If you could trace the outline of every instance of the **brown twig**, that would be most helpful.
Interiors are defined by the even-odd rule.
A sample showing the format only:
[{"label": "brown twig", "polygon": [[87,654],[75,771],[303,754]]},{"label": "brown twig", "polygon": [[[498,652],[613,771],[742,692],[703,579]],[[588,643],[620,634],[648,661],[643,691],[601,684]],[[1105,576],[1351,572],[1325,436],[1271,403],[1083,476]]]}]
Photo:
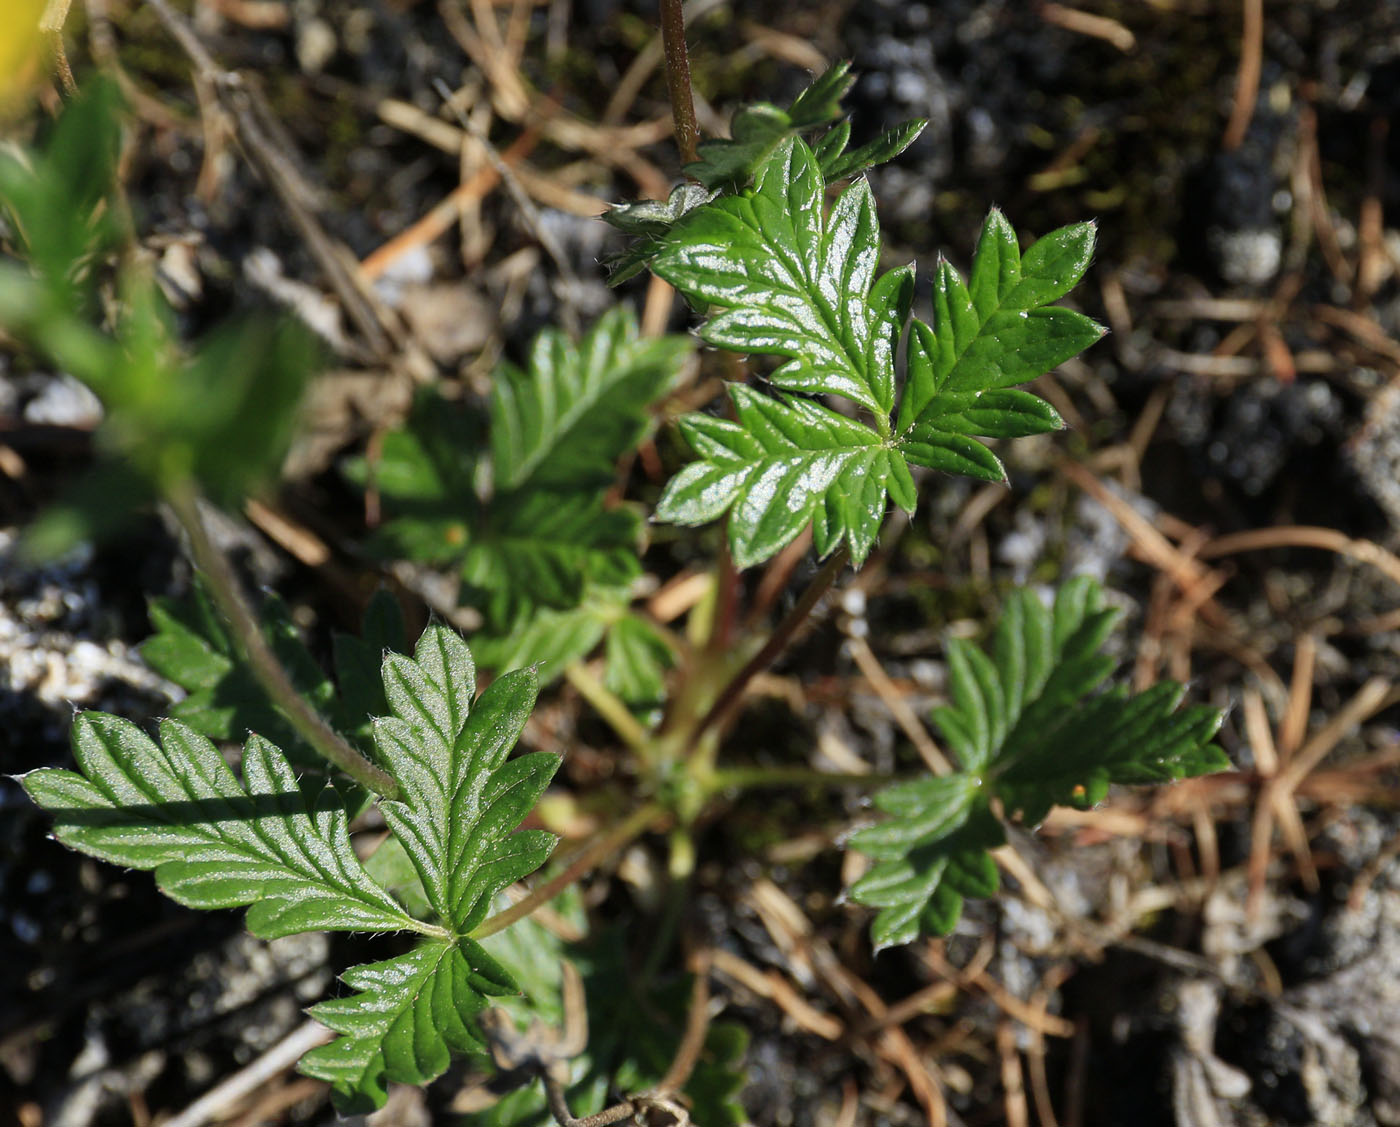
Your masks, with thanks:
[{"label": "brown twig", "polygon": [[1105,41],[1124,53],[1130,52],[1136,47],[1136,40],[1132,31],[1115,19],[1089,13],[1057,3],[1043,3],[1040,7],[1041,17],[1047,22],[1072,32]]},{"label": "brown twig", "polygon": [[1252,530],[1220,536],[1204,545],[1199,554],[1203,560],[1239,552],[1273,548],[1314,548],[1330,551],[1373,566],[1400,585],[1400,558],[1371,541],[1353,538],[1335,529],[1316,526],[1282,526]]},{"label": "brown twig", "polygon": [[247,1065],[222,1081],[174,1117],[166,1121],[164,1127],[200,1127],[209,1122],[225,1118],[229,1110],[246,1096],[267,1084],[273,1077],[290,1068],[308,1051],[330,1040],[335,1035],[317,1021],[307,1020],[280,1041]]}]

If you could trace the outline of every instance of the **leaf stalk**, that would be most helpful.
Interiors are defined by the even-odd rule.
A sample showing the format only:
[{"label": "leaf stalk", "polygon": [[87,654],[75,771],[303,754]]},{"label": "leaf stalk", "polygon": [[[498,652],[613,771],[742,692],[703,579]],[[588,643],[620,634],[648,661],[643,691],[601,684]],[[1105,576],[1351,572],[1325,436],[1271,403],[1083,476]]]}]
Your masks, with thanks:
[{"label": "leaf stalk", "polygon": [[611,691],[581,661],[571,661],[564,669],[565,678],[607,723],[624,743],[642,759],[649,758],[650,743],[646,732],[621,699]]},{"label": "leaf stalk", "polygon": [[199,505],[198,489],[187,480],[166,490],[166,499],[188,537],[192,561],[206,577],[211,595],[231,628],[236,642],[256,680],[279,710],[313,750],[367,789],[385,799],[398,798],[398,784],[388,773],[368,761],[331,728],[298,691],[268,643],[242,592],[227,558],[213,543]]},{"label": "leaf stalk", "polygon": [[547,903],[610,855],[666,818],[669,813],[659,802],[651,801],[638,808],[632,815],[596,838],[579,852],[562,871],[510,907],[486,919],[470,933],[470,938],[479,940],[499,932]]},{"label": "leaf stalk", "polygon": [[768,668],[804,626],[816,605],[827,592],[849,559],[847,546],[843,543],[832,554],[764,644],[727,684],[708,711],[693,729],[690,742],[692,749],[710,728],[721,725],[727,720],[753,678]]}]

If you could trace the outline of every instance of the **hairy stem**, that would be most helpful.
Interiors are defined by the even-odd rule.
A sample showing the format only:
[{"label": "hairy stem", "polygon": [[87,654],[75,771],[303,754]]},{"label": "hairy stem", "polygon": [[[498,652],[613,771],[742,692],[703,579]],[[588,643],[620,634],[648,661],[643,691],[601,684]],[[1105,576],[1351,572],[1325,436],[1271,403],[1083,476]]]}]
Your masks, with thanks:
[{"label": "hairy stem", "polygon": [[699,131],[693,100],[682,0],[660,0],[660,22],[664,50],[668,90],[675,124],[677,143],[685,163],[696,162]]},{"label": "hairy stem", "polygon": [[753,677],[767,669],[805,624],[815,606],[832,585],[849,558],[844,542],[829,558],[788,613],[781,621],[761,648],[728,683],[692,732],[691,745],[695,745],[707,730],[724,722],[737,704]]},{"label": "hairy stem", "polygon": [[625,820],[600,835],[580,851],[561,872],[531,892],[528,896],[506,909],[488,918],[470,933],[470,938],[479,940],[502,930],[547,903],[610,855],[665,818],[668,813],[662,805],[654,801],[645,804]]},{"label": "hairy stem", "polygon": [[230,564],[210,539],[195,487],[188,483],[167,491],[166,498],[189,539],[192,560],[208,581],[210,593],[231,629],[237,645],[259,685],[307,744],[325,759],[372,792],[389,799],[397,798],[398,786],[390,775],[371,763],[335,732],[301,695],[269,645],[254,614],[244,598]]}]

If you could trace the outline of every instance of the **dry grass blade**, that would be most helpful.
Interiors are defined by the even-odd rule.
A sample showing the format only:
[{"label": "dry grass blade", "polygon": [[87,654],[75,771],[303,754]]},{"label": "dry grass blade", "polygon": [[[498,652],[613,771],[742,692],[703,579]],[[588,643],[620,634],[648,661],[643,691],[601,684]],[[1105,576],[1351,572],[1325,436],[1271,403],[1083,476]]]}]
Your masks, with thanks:
[{"label": "dry grass blade", "polygon": [[1262,63],[1263,41],[1263,0],[1242,0],[1244,17],[1241,41],[1241,55],[1231,115],[1222,140],[1222,148],[1228,151],[1238,148],[1244,139],[1257,102]]},{"label": "dry grass blade", "polygon": [[916,749],[930,770],[937,775],[946,775],[953,771],[952,765],[939,749],[903,695],[887,674],[863,637],[850,637],[847,641],[848,650],[865,677]]},{"label": "dry grass blade", "polygon": [[1353,538],[1335,529],[1313,526],[1280,526],[1223,535],[1207,543],[1199,553],[1202,558],[1215,558],[1233,553],[1272,548],[1316,548],[1340,554],[1375,567],[1396,583],[1400,585],[1400,558],[1371,541]]}]

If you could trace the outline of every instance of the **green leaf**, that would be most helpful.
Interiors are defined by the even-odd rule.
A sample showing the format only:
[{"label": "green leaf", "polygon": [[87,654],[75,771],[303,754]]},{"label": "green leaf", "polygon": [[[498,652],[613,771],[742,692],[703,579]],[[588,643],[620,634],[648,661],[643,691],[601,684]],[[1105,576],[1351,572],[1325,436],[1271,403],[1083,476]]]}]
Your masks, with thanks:
[{"label": "green leaf", "polygon": [[484,612],[488,646],[506,648],[542,614],[579,607],[589,591],[628,586],[639,573],[640,520],[635,508],[608,497],[620,457],[634,449],[652,424],[649,408],[675,385],[692,346],[683,337],[640,338],[634,316],[622,306],[606,314],[575,346],[551,329],[535,338],[525,370],[505,367],[495,375],[488,421],[462,404],[427,395],[417,403],[406,428],[387,435],[377,460],[351,463],[347,473],[367,487],[377,487],[388,519],[374,540],[378,553],[456,569],[464,581],[461,599]]},{"label": "green leaf", "polygon": [[179,903],[198,908],[248,907],[248,929],[265,939],[310,930],[417,930],[420,926],[365,873],[350,846],[345,809],[330,786],[309,806],[286,759],[275,746],[255,734],[244,744],[241,784],[212,743],[187,725],[168,719],[161,724],[159,746],[127,720],[99,713],[84,713],[73,722],[72,747],[81,773],[55,769],[33,770],[19,780],[35,802],[55,817],[54,836],[70,847],[122,866],[154,871],[159,887]]},{"label": "green leaf", "polygon": [[[698,147],[698,160],[688,165],[685,172],[710,189],[743,187],[784,142],[836,122],[843,115],[842,100],[856,82],[848,61],[839,61],[822,74],[785,110],[767,103],[756,103],[737,112],[731,126],[732,138],[703,141]],[[814,143],[827,182],[844,178],[896,157],[927,127],[925,119],[903,123],[853,152],[844,153],[851,127],[843,121]]]},{"label": "green leaf", "polygon": [[[148,610],[155,633],[139,647],[143,658],[155,671],[187,690],[188,696],[171,708],[172,715],[214,740],[238,740],[255,730],[280,747],[310,785],[328,769],[325,761],[309,747],[275,707],[234,646],[202,584],[198,583],[184,600],[153,598]],[[371,748],[368,718],[387,709],[378,670],[385,649],[404,649],[402,618],[393,597],[382,591],[376,595],[367,614],[364,640],[336,635],[335,649],[338,686],[328,677],[306,647],[285,606],[276,596],[265,597],[259,612],[264,636],[300,693],[318,709],[336,731],[363,752]],[[343,784],[352,810],[366,797],[353,784]]]},{"label": "green leaf", "polygon": [[995,865],[986,851],[1004,840],[993,809],[1034,825],[1056,804],[1086,807],[1102,799],[1110,785],[1157,783],[1229,768],[1229,760],[1211,741],[1222,719],[1218,710],[1199,706],[1178,709],[1184,689],[1165,682],[1133,697],[1121,689],[1102,690],[1116,663],[1101,651],[1117,615],[1103,606],[1102,590],[1091,580],[1080,578],[1063,585],[1050,609],[1027,590],[1016,591],[1008,602],[989,651],[955,639],[947,644],[950,703],[934,712],[935,721],[962,770],[952,775],[897,784],[877,793],[873,802],[890,819],[852,834],[846,844],[877,862],[849,891],[853,901],[880,909],[871,927],[877,947],[909,942],[921,934],[946,934],[956,924],[964,897],[992,895],[997,885]]},{"label": "green leaf", "polygon": [[543,685],[561,675],[569,662],[586,656],[601,642],[612,624],[621,617],[628,601],[627,590],[589,586],[577,606],[561,610],[538,608],[501,633],[490,636],[477,634],[472,643],[484,664],[500,673],[536,665]]},{"label": "green leaf", "polygon": [[314,1006],[311,1014],[344,1037],[303,1057],[302,1072],[331,1081],[337,1106],[344,1114],[382,1105],[386,1082],[425,1083],[445,1071],[451,1053],[480,1046],[470,1019],[486,1005],[486,996],[515,994],[518,989],[508,969],[470,936],[502,889],[536,870],[548,857],[556,839],[540,830],[516,831],[558,768],[559,757],[541,752],[508,758],[533,706],[539,685],[532,669],[505,674],[475,700],[475,663],[465,643],[446,627],[430,626],[420,637],[412,658],[392,653],[383,660],[383,683],[390,714],[375,721],[374,734],[380,761],[399,782],[400,798],[379,805],[418,880],[411,882],[400,859],[390,854],[376,871],[410,903],[426,906],[448,935],[422,942],[410,954],[348,971],[342,980],[357,993]]},{"label": "green leaf", "polygon": [[298,1068],[302,1073],[331,1083],[334,1102],[342,1115],[366,1113],[384,1105],[387,1081],[423,1085],[445,1072],[452,1052],[470,1051],[483,1045],[470,1020],[487,1005],[487,996],[515,992],[510,976],[478,944],[469,939],[424,940],[409,953],[389,960],[351,968],[340,979],[358,993],[311,1007],[311,1016],[342,1036],[303,1055]]},{"label": "green leaf", "polygon": [[855,81],[848,62],[841,61],[820,76],[785,110],[764,102],[741,109],[733,119],[730,139],[705,140],[698,145],[698,159],[685,169],[694,180],[674,188],[666,203],[647,201],[612,209],[602,217],[618,229],[640,237],[629,249],[610,262],[610,284],[616,285],[636,275],[662,250],[666,234],[687,214],[723,193],[732,194],[746,188],[786,140],[833,126],[811,142],[825,184],[849,177],[897,157],[928,125],[924,119],[903,123],[856,150],[845,152],[851,135],[850,123],[838,120],[844,112],[840,103]]},{"label": "green leaf", "polygon": [[[398,797],[379,806],[394,835],[366,870],[350,845],[345,807],[333,787],[322,787],[312,803],[283,753],[257,734],[244,743],[241,784],[209,739],[177,720],[163,721],[159,746],[127,721],[92,712],[74,721],[73,745],[80,772],[41,768],[20,779],[32,799],[55,816],[55,837],[74,848],[127,867],[154,870],[159,887],[182,904],[204,908],[248,907],[248,928],[266,938],[310,930],[412,931],[428,938],[407,954],[348,971],[342,979],[356,993],[321,1004],[311,1012],[343,1037],[307,1055],[302,1070],[329,1081],[341,1111],[363,1111],[382,1105],[387,1082],[426,1083],[446,1069],[451,1052],[481,1046],[470,1021],[491,996],[514,994],[518,989],[504,965],[470,936],[502,889],[536,870],[552,852],[554,836],[536,829],[518,830],[558,768],[559,757],[541,752],[509,757],[536,699],[539,684],[532,668],[505,674],[475,698],[475,665],[466,644],[449,629],[432,625],[419,639],[412,658],[391,652],[383,658],[381,689],[346,710],[373,704],[387,712],[372,724],[377,757],[398,783]],[[210,692],[238,669],[220,650],[228,643],[206,600],[198,598],[187,604],[157,603],[152,611],[160,632],[150,650],[154,662]],[[403,627],[396,604],[386,596],[372,603],[364,640],[340,646],[347,672],[363,663],[363,647],[399,644]],[[334,690],[323,676],[309,699],[323,707]]]},{"label": "green leaf", "polygon": [[759,170],[755,193],[721,198],[689,214],[673,232],[651,269],[689,297],[718,308],[700,332],[708,343],[738,351],[788,358],[769,378],[779,387],[808,394],[829,393],[846,397],[876,415],[878,426],[887,429],[894,398],[894,367],[870,362],[876,334],[887,327],[868,301],[879,253],[879,230],[869,186],[862,178],[851,185],[837,200],[828,219],[823,208],[825,183],[812,150],[801,140],[788,139]]},{"label": "green leaf", "polygon": [[670,644],[654,625],[638,615],[629,614],[619,619],[608,635],[604,685],[627,704],[636,708],[650,708],[658,706],[664,699],[666,671],[675,665],[676,657]]},{"label": "green leaf", "polygon": [[842,115],[841,101],[855,81],[848,62],[841,61],[833,65],[800,94],[786,111],[769,103],[756,103],[737,111],[731,124],[731,139],[704,140],[698,147],[699,159],[687,166],[686,172],[708,188],[718,188],[727,185],[741,186],[766,162],[783,142],[836,120]]},{"label": "green leaf", "polygon": [[818,154],[825,179],[830,182],[862,173],[875,166],[892,160],[904,151],[922,132],[928,124],[927,119],[914,119],[887,130],[878,137],[857,149],[847,152],[843,151],[849,135],[849,129],[842,133],[835,130],[824,139],[830,142]]},{"label": "green leaf", "polygon": [[628,249],[608,262],[610,285],[618,285],[640,273],[661,249],[663,236],[682,218],[691,211],[715,198],[718,193],[697,183],[687,181],[673,188],[666,202],[647,200],[611,208],[600,217],[621,231],[639,237]]},{"label": "green leaf", "polygon": [[484,610],[493,633],[506,634],[509,623],[529,616],[535,607],[568,608],[579,605],[588,586],[625,587],[640,573],[639,550],[640,520],[633,506],[608,508],[599,493],[553,493],[529,491],[514,495],[514,504],[494,504],[483,523],[469,533],[459,568],[468,588],[467,599]]},{"label": "green leaf", "polygon": [[380,761],[393,773],[401,789],[401,800],[380,803],[386,820],[411,857],[433,911],[454,934],[467,935],[483,918],[497,892],[538,868],[553,850],[554,836],[535,830],[513,832],[548,784],[559,764],[559,757],[542,752],[506,759],[533,707],[539,684],[533,670],[521,670],[501,676],[473,703],[475,672],[470,652],[455,632],[433,625],[422,634],[412,658],[391,654],[384,661],[384,686],[392,714],[375,722],[374,733]]},{"label": "green leaf", "polygon": [[514,491],[526,486],[575,490],[612,481],[618,456],[636,445],[647,427],[646,406],[666,392],[675,381],[690,347],[681,336],[639,337],[635,320],[627,306],[614,306],[575,346],[556,330],[544,330],[533,343],[527,372],[505,366],[494,381],[491,405],[491,429],[494,479],[497,490]]},{"label": "green leaf", "polygon": [[388,834],[364,863],[365,871],[416,919],[426,919],[433,913],[414,865],[401,841]]},{"label": "green leaf", "polygon": [[[1095,229],[1088,222],[1062,228],[1040,239],[1022,259],[1013,230],[999,211],[993,209],[988,216],[976,249],[970,283],[966,284],[946,260],[940,261],[935,278],[933,330],[917,325],[910,347],[908,381],[900,406],[897,429],[903,434],[920,423],[935,423],[956,433],[992,436],[1006,433],[1001,413],[1039,412],[1045,428],[1059,424],[1052,410],[1031,407],[1026,399],[994,400],[989,417],[972,416],[960,425],[949,425],[960,413],[976,407],[979,395],[1032,380],[1097,341],[1105,331],[1083,315],[1047,304],[1065,294],[1080,279],[1092,256]],[[946,395],[956,397],[944,405],[939,398]]]},{"label": "green leaf", "polygon": [[44,284],[49,298],[57,308],[83,309],[90,302],[91,263],[114,246],[121,233],[120,208],[102,207],[114,189],[121,142],[122,97],[114,80],[98,74],[85,82],[78,96],[66,103],[42,149],[22,160],[15,151],[0,152],[0,205],[9,213],[16,238]]},{"label": "green leaf", "polygon": [[717,199],[691,210],[672,231],[652,269],[710,312],[701,337],[715,346],[785,359],[769,377],[776,388],[805,395],[838,394],[869,412],[874,427],[781,399],[763,426],[781,439],[750,431],[762,413],[746,395],[737,426],[692,414],[681,427],[702,461],[683,470],[664,493],[656,516],[676,523],[698,524],[732,510],[730,535],[740,567],[765,560],[812,520],[819,555],[846,539],[857,563],[867,554],[882,521],[887,493],[910,512],[916,501],[909,463],[994,482],[1006,480],[1002,462],[979,438],[1015,438],[1056,429],[1063,423],[1050,404],[1011,385],[1034,378],[1097,339],[1103,330],[1076,312],[1044,304],[1066,292],[1082,274],[1092,253],[1093,229],[1088,223],[1060,230],[1037,242],[1022,259],[1012,229],[995,210],[982,231],[969,289],[947,262],[940,264],[935,293],[935,328],[913,320],[903,392],[894,425],[896,359],[915,291],[912,266],[874,276],[880,235],[866,181],[855,181],[824,216],[824,156],[799,139],[785,138],[757,170],[755,191]]},{"label": "green leaf", "polygon": [[736,565],[745,568],[769,558],[813,521],[818,556],[827,555],[844,539],[857,563],[867,556],[883,520],[889,494],[903,507],[913,508],[914,490],[901,454],[886,447],[871,429],[809,400],[769,398],[739,384],[730,387],[737,422],[694,413],[681,419],[682,432],[701,459],[684,467],[668,485],[657,505],[656,518],[683,525],[698,525],[729,511],[729,541]]}]

